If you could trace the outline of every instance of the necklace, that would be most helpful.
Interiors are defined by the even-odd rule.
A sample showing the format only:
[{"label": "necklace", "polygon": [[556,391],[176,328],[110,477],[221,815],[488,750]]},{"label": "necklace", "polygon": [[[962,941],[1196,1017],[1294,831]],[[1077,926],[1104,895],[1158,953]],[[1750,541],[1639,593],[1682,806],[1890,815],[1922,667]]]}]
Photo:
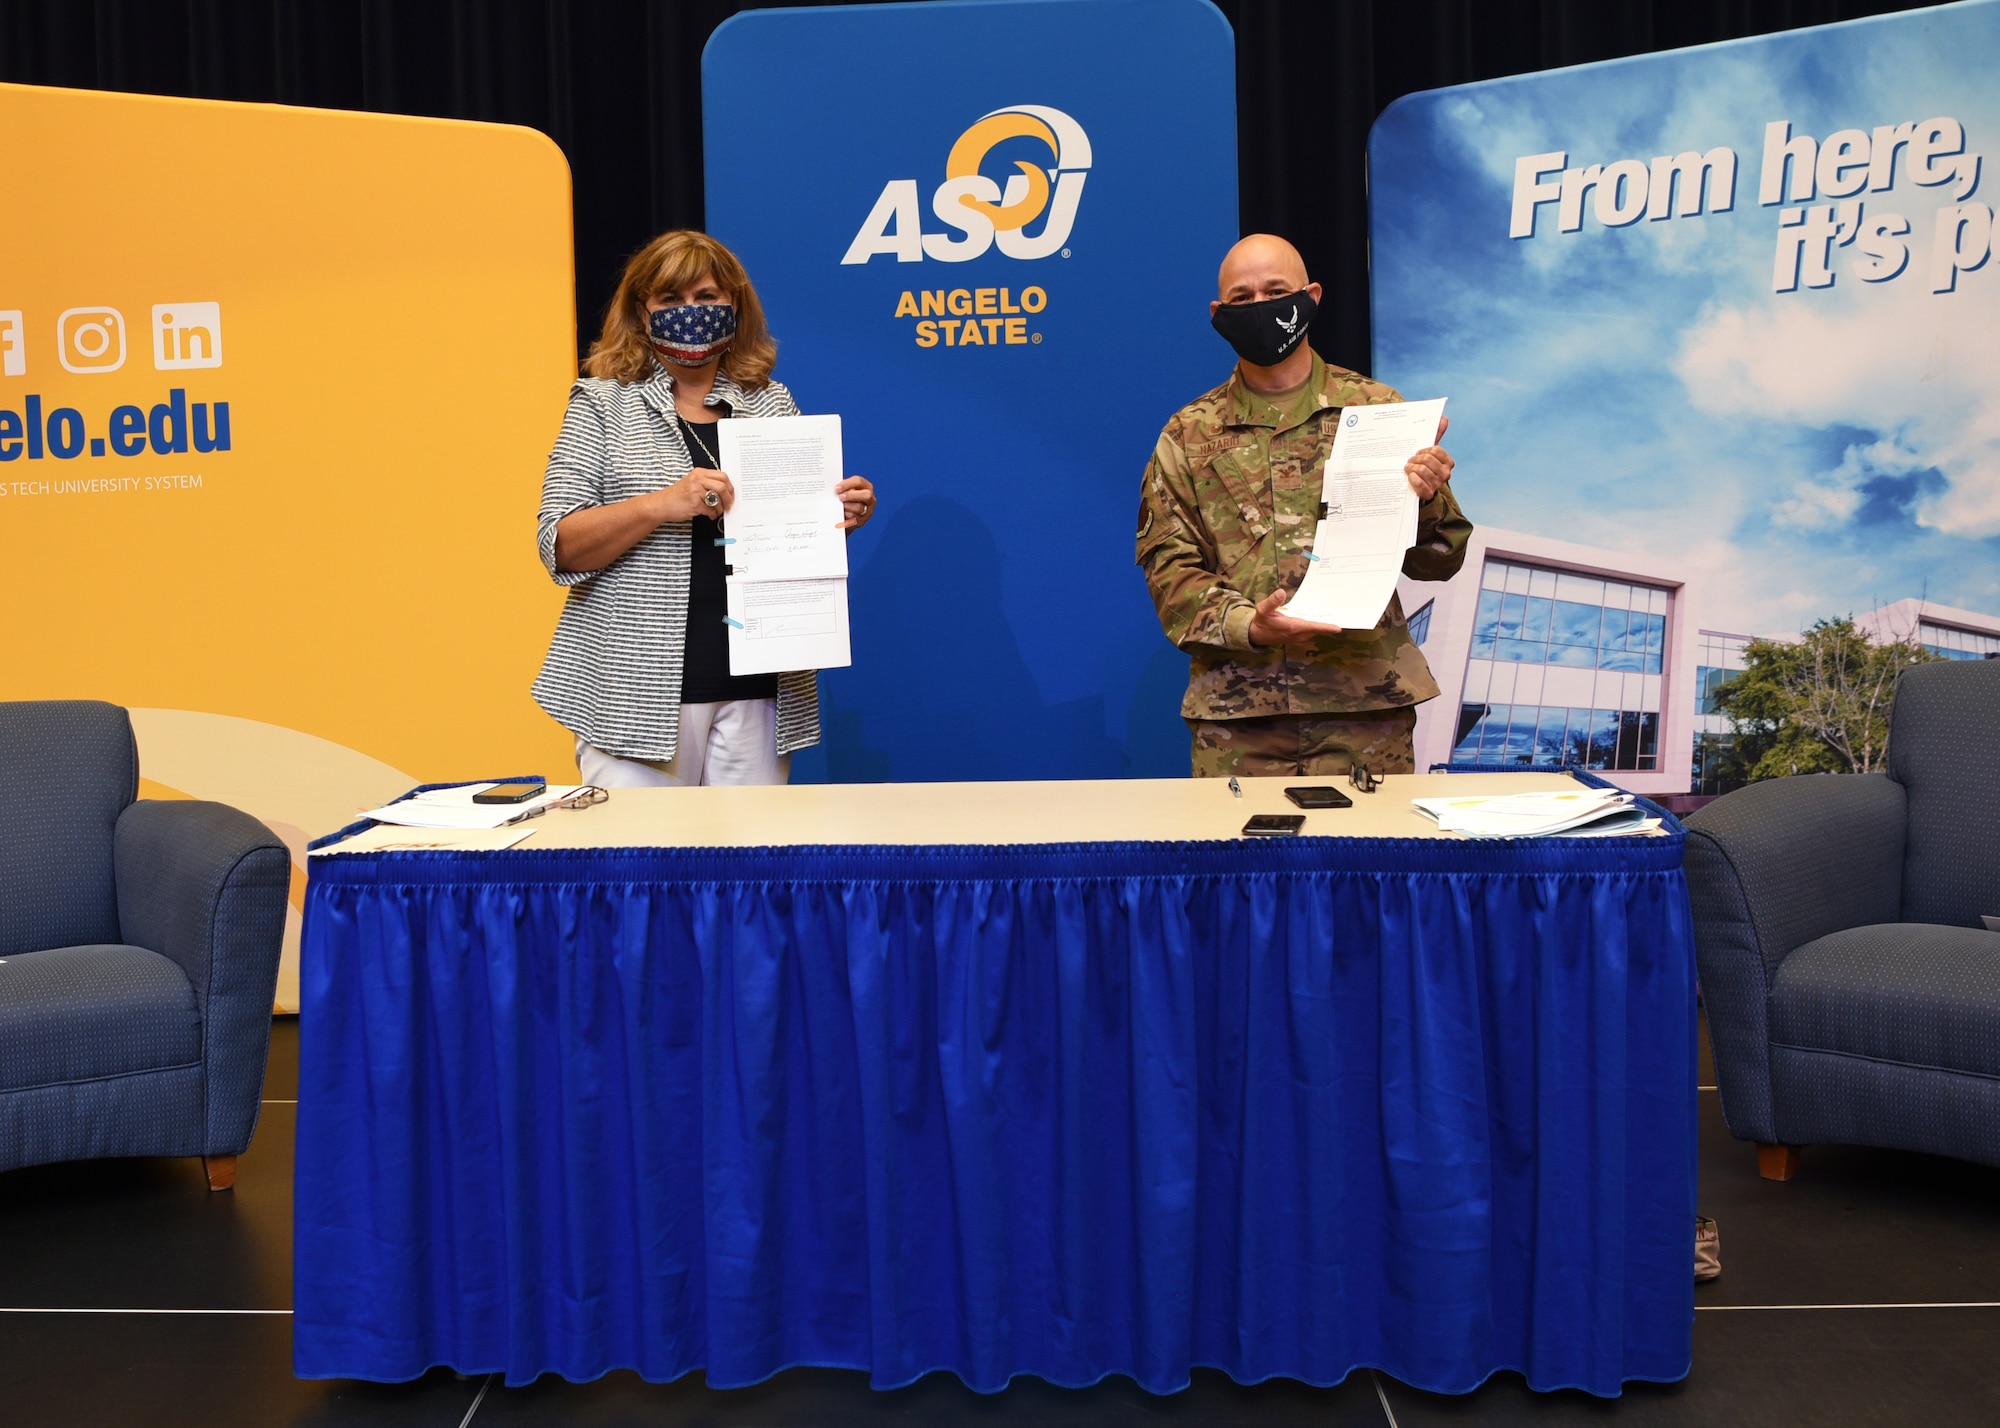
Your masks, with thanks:
[{"label": "necklace", "polygon": [[[693,439],[696,445],[711,464],[711,469],[720,469],[720,458],[710,449],[687,419],[676,413],[684,435]],[[717,530],[721,529],[722,514],[717,510],[711,518],[716,524]],[[706,503],[713,505],[716,501],[715,493],[711,491],[705,497]],[[722,541],[718,539],[717,544],[722,545]]]},{"label": "necklace", "polygon": [[719,456],[711,450],[691,423],[684,416],[680,418],[684,432],[693,439],[696,445],[709,460],[713,469],[720,469],[720,463]]}]

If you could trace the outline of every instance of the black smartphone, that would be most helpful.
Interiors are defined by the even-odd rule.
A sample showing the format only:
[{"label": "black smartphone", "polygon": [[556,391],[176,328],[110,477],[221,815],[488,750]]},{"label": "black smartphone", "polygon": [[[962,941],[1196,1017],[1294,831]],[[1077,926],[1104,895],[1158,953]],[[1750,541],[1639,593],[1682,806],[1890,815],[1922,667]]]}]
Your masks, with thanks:
[{"label": "black smartphone", "polygon": [[1259,814],[1251,817],[1243,827],[1242,832],[1244,836],[1286,836],[1298,834],[1306,821],[1302,814]]},{"label": "black smartphone", "polygon": [[1352,800],[1334,786],[1295,786],[1284,789],[1285,796],[1298,807],[1309,809],[1352,807]]},{"label": "black smartphone", "polygon": [[546,791],[546,783],[499,783],[472,795],[474,804],[512,804],[524,802],[539,796]]}]

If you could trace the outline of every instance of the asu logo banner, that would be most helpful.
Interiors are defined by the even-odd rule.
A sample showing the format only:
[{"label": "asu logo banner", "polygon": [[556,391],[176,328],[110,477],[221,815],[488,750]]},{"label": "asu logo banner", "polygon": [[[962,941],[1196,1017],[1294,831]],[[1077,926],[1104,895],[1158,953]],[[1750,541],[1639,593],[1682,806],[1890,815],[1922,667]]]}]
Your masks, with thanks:
[{"label": "asu logo banner", "polygon": [[794,759],[793,780],[1040,778],[1185,775],[1187,734],[1177,715],[1187,662],[1164,638],[1133,559],[1132,520],[1142,468],[1171,412],[1227,378],[1234,357],[1206,323],[1218,262],[1237,234],[1232,31],[1207,0],[971,2],[743,12],[718,28],[703,59],[708,228],[744,258],[781,346],[778,372],[808,412],[840,412],[850,467],[877,480],[883,506],[851,548],[855,666],[821,676],[827,743]]},{"label": "asu logo banner", "polygon": [[[931,213],[956,233],[920,233],[916,180],[890,180],[842,259],[843,264],[864,263],[878,253],[890,253],[900,262],[919,262],[926,256],[945,262],[964,262],[980,257],[996,244],[1004,255],[1021,259],[1043,258],[1062,249],[1074,223],[1091,160],[1090,141],[1073,117],[1044,105],[1019,105],[985,115],[954,142],[946,163],[945,180],[932,195]],[[1031,160],[1016,159],[1004,191],[980,170],[987,156],[1004,140],[1026,137],[1047,146],[1047,170]],[[1039,232],[1030,237],[1024,230],[1038,218],[1045,218]]]}]

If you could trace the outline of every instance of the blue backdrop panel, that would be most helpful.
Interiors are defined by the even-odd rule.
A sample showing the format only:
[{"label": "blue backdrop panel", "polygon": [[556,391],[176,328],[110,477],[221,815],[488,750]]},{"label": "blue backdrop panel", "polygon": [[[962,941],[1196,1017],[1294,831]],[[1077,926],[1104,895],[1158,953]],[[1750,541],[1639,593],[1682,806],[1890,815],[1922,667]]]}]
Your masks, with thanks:
[{"label": "blue backdrop panel", "polygon": [[795,761],[794,781],[1175,775],[1187,772],[1186,732],[1177,715],[1187,662],[1163,637],[1132,553],[1141,470],[1170,412],[1227,377],[1233,357],[1205,323],[1218,260],[1237,235],[1232,31],[1207,0],[979,0],[975,2],[744,12],[717,29],[703,58],[708,227],[745,260],[781,345],[778,372],[806,410],[843,416],[848,467],[878,482],[882,509],[851,545],[854,667],[822,676],[826,743]]}]

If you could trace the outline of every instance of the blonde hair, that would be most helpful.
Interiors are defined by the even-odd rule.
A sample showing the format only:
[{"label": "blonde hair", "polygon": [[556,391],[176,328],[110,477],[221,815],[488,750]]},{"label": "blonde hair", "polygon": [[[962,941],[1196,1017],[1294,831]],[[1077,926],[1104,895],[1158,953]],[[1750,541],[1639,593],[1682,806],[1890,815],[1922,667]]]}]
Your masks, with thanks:
[{"label": "blonde hair", "polygon": [[727,293],[737,313],[737,335],[720,360],[720,370],[745,389],[758,389],[769,383],[776,358],[776,343],[768,331],[760,302],[740,260],[724,245],[700,231],[679,229],[663,233],[634,253],[606,310],[602,331],[582,365],[585,375],[628,383],[649,379],[656,361],[642,315],[645,302],[658,294],[685,288],[707,275]]}]

